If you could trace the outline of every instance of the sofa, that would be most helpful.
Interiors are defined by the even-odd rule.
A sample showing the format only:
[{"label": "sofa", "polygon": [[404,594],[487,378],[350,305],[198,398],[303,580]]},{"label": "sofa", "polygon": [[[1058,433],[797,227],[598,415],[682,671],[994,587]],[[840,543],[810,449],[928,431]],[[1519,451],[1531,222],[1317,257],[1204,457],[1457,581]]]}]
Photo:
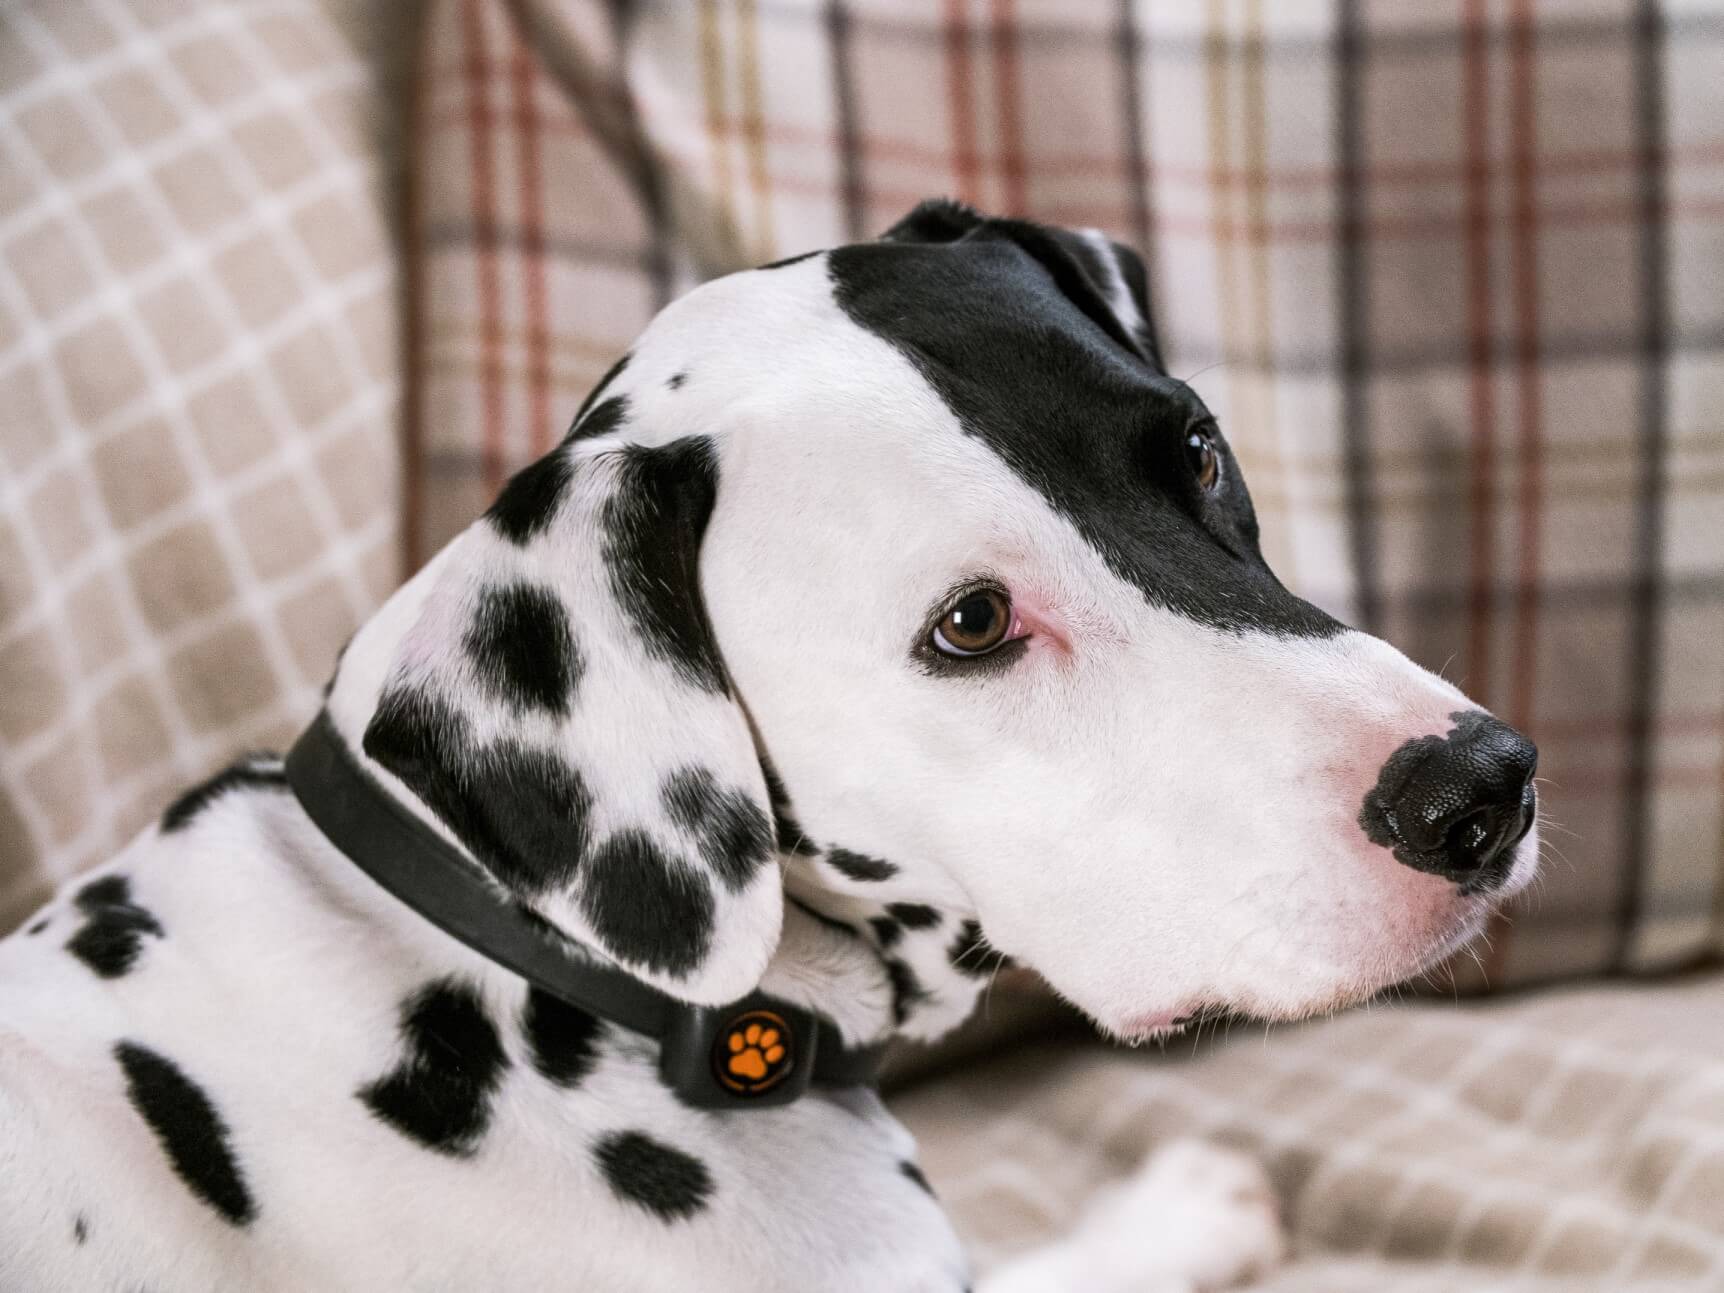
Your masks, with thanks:
[{"label": "sofa", "polygon": [[1250,1148],[1271,1167],[1294,1256],[1261,1287],[1277,1290],[1724,1289],[1724,716],[1724,44],[1718,0],[1481,5],[859,0],[237,0],[17,0],[0,14],[0,930],[125,842],[182,786],[251,747],[280,747],[314,712],[336,654],[357,623],[562,431],[581,398],[661,305],[709,276],[878,232],[930,193],[1048,222],[1099,227],[1144,251],[1168,364],[1215,409],[1250,477],[1270,562],[1297,591],[1445,674],[1540,743],[1545,876],[1474,948],[1398,999],[1300,1026],[1216,1025],[1158,1051],[1109,1047],[1023,971],[1000,976],[980,1017],[943,1045],[894,1057],[891,1096],[981,1267],[1055,1234],[1167,1136],[1193,1133]]}]

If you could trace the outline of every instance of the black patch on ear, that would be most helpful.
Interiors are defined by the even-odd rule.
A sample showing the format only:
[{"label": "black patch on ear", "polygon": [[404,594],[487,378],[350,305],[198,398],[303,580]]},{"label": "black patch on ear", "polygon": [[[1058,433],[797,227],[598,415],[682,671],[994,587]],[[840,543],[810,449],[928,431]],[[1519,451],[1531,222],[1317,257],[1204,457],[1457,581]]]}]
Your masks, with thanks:
[{"label": "black patch on ear", "polygon": [[889,880],[898,873],[898,867],[890,862],[846,849],[835,847],[827,851],[826,861],[847,877],[855,881],[874,882]]},{"label": "black patch on ear", "polygon": [[904,1176],[931,1197],[934,1197],[934,1192],[929,1182],[919,1166],[912,1162],[906,1160],[899,1163],[899,1169]]},{"label": "black patch on ear", "polygon": [[573,478],[574,470],[568,455],[559,447],[516,473],[506,484],[485,515],[494,528],[505,538],[518,546],[524,546],[549,526]]},{"label": "black patch on ear", "polygon": [[509,1064],[496,1029],[473,987],[450,977],[427,984],[402,1005],[399,1028],[406,1052],[391,1072],[359,1089],[356,1095],[377,1118],[428,1149],[457,1158],[472,1155],[490,1121],[492,1101]]},{"label": "black patch on ear", "polygon": [[885,963],[893,994],[892,1006],[895,1025],[902,1025],[916,1007],[932,999],[931,995],[923,986],[909,965],[900,959],[887,957]]},{"label": "black patch on ear", "polygon": [[38,935],[46,930],[50,922],[49,918],[45,917],[32,924],[26,931],[26,934],[30,936]]},{"label": "black patch on ear", "polygon": [[661,791],[665,808],[672,821],[697,839],[701,855],[732,893],[743,890],[769,859],[773,846],[773,829],[765,814],[751,797],[739,789],[719,789],[711,772],[703,768],[683,768],[666,779]]},{"label": "black patch on ear", "polygon": [[125,1076],[130,1102],[156,1137],[176,1173],[194,1195],[217,1211],[230,1224],[243,1227],[255,1218],[256,1207],[229,1142],[229,1130],[206,1093],[167,1058],[135,1042],[120,1041],[113,1052]]},{"label": "black patch on ear", "polygon": [[608,1133],[594,1148],[595,1160],[617,1198],[639,1206],[668,1222],[690,1218],[706,1207],[714,1189],[711,1175],[705,1164],[695,1157],[637,1130]]},{"label": "black patch on ear", "polygon": [[574,1088],[590,1073],[598,1058],[603,1026],[594,1015],[536,987],[531,987],[522,1014],[522,1025],[535,1069],[543,1076],[560,1086]]},{"label": "black patch on ear", "polygon": [[66,943],[65,948],[101,977],[111,979],[123,976],[133,968],[141,952],[145,935],[163,938],[164,930],[154,914],[132,902],[129,881],[125,876],[109,875],[91,882],[80,889],[74,897],[74,903],[87,919]]},{"label": "black patch on ear", "polygon": [[836,303],[859,326],[893,345],[922,375],[962,426],[1073,525],[1116,575],[1139,589],[1148,603],[1225,632],[1325,638],[1343,631],[1334,619],[1288,592],[1267,568],[1258,545],[1256,519],[1235,460],[1217,440],[1224,461],[1221,482],[1212,493],[1196,484],[1183,445],[1191,427],[1214,424],[1211,415],[1187,385],[1156,371],[1056,232],[1026,222],[982,220],[958,236],[932,241],[902,238],[835,249],[828,262]]},{"label": "black patch on ear", "polygon": [[926,243],[942,243],[955,241],[984,222],[985,217],[967,204],[948,198],[926,199],[881,235],[882,240],[897,242]]},{"label": "black patch on ear", "polygon": [[941,921],[941,913],[935,908],[922,904],[903,902],[887,903],[885,910],[894,919],[910,930],[926,930],[937,926]]},{"label": "black patch on ear", "polygon": [[698,570],[699,544],[716,498],[717,468],[711,442],[703,437],[687,437],[659,448],[623,447],[624,462],[614,491],[601,512],[605,538],[603,549],[611,591],[644,642],[649,655],[671,666],[685,682],[713,693],[728,695],[728,682],[699,589]]},{"label": "black patch on ear", "polygon": [[622,425],[628,413],[630,405],[627,396],[612,396],[593,407],[589,413],[574,424],[565,439],[565,443],[594,438],[610,433]]},{"label": "black patch on ear", "polygon": [[980,926],[975,920],[965,920],[947,954],[949,963],[962,974],[974,978],[985,978],[1011,962],[1004,955],[988,946]]},{"label": "black patch on ear", "polygon": [[[162,833],[174,833],[184,829],[215,801],[231,792],[248,789],[284,792],[288,789],[284,769],[269,756],[255,755],[220,772],[213,777],[183,793],[164,812],[160,825]],[[258,763],[259,759],[270,759],[267,763]]]},{"label": "black patch on ear", "polygon": [[484,689],[519,711],[535,709],[566,716],[583,667],[563,604],[550,590],[524,582],[483,589],[464,642]]},{"label": "black patch on ear", "polygon": [[611,954],[669,975],[685,975],[700,965],[712,942],[715,903],[711,888],[703,875],[665,852],[645,833],[626,829],[610,836],[593,851],[584,868],[579,902],[584,915]]},{"label": "black patch on ear", "polygon": [[897,921],[885,916],[869,918],[868,923],[874,934],[880,948],[887,949],[894,947],[902,937],[903,930]]},{"label": "black patch on ear", "polygon": [[616,360],[584,398],[571,422],[570,435],[579,425],[591,407],[626,369],[631,361],[632,356],[631,352],[626,352]]},{"label": "black patch on ear", "polygon": [[795,255],[755,267],[759,270],[773,270],[795,265],[821,253],[819,248],[815,250]]},{"label": "black patch on ear", "polygon": [[780,851],[801,856],[817,856],[820,850],[808,837],[794,816],[786,787],[770,760],[762,756],[761,765],[773,813],[777,846]]},{"label": "black patch on ear", "polygon": [[365,753],[396,776],[433,811],[498,879],[518,892],[536,894],[571,881],[587,848],[591,797],[580,774],[552,753],[505,739],[480,747],[471,740],[466,719],[451,706],[417,689],[398,688],[385,692],[362,738]]},{"label": "black patch on ear", "polygon": [[666,380],[666,387],[671,390],[677,390],[684,384],[687,379],[688,375],[686,371],[679,371]]}]

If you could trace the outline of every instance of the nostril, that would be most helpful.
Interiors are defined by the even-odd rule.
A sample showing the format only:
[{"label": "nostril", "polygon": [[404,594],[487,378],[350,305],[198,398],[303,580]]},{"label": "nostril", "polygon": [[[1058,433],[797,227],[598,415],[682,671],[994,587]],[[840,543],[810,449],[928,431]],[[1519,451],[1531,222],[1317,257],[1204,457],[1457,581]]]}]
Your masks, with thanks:
[{"label": "nostril", "polygon": [[1483,864],[1491,850],[1490,845],[1498,827],[1498,812],[1490,808],[1480,808],[1466,814],[1449,827],[1441,846],[1461,869],[1476,869]]},{"label": "nostril", "polygon": [[1521,734],[1482,711],[1464,711],[1451,716],[1455,725],[1445,736],[1426,736],[1406,742],[1384,765],[1376,786],[1366,797],[1359,820],[1368,837],[1411,868],[1443,876],[1474,888],[1531,828],[1537,799],[1531,781],[1537,758],[1536,747]]}]

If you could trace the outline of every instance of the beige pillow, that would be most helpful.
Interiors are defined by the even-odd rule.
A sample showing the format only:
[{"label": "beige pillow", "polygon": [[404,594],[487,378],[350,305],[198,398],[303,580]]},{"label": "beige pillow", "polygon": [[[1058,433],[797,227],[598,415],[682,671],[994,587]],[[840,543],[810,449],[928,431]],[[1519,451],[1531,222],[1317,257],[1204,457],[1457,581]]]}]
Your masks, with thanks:
[{"label": "beige pillow", "polygon": [[0,12],[0,451],[0,930],[11,925],[57,881],[111,853],[180,787],[247,747],[280,743],[313,709],[341,642],[397,580],[395,419],[399,388],[395,268],[367,125],[377,109],[372,74],[318,3],[215,5],[152,0],[34,0]]}]

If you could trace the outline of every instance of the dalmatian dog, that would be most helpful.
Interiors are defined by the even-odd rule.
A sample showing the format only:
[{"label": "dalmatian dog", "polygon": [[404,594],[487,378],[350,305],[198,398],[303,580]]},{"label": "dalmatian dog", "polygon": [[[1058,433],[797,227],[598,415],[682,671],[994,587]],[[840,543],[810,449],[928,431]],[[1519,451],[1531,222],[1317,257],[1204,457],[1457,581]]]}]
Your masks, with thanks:
[{"label": "dalmatian dog", "polygon": [[[1458,949],[1536,870],[1532,745],[1438,678],[1289,593],[1266,568],[1239,463],[1201,400],[1161,364],[1139,259],[1101,236],[993,218],[939,201],[921,206],[878,241],[801,257],[706,284],[664,310],[588,399],[566,437],[362,626],[337,667],[325,705],[329,726],[391,805],[556,940],[679,1003],[714,1007],[761,991],[819,1014],[849,1044],[939,1036],[964,1019],[1002,957],[1032,968],[1115,1038],[1157,1039],[1216,1009],[1289,1020],[1356,1001]],[[275,758],[256,756],[187,793],[106,867],[76,882],[0,946],[0,1286],[8,1290],[952,1290],[968,1287],[968,1264],[899,1127],[867,1086],[817,1085],[779,1108],[733,1111],[691,1107],[664,1084],[651,1039],[527,983],[386,893],[312,822]],[[1065,1240],[988,1277],[993,1290],[1222,1288],[1274,1263],[1282,1242],[1262,1172],[1226,1151],[1185,1143],[1164,1151]],[[744,1069],[775,1043],[769,1028],[735,1042]]]}]

